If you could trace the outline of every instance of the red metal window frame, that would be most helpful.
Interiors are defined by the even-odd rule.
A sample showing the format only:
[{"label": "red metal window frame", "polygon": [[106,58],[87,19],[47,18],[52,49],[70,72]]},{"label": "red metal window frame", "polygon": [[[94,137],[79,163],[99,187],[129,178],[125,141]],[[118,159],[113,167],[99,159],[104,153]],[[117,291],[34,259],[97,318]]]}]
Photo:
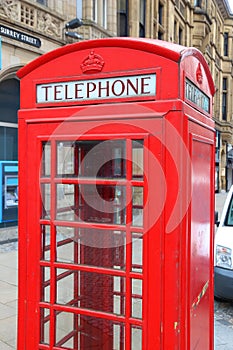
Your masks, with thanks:
[{"label": "red metal window frame", "polygon": [[[50,176],[45,177],[41,173],[40,184],[50,184],[51,188],[50,196],[51,200],[50,204],[51,210],[50,215],[50,219],[41,218],[40,223],[41,227],[50,226],[50,246],[44,249],[50,249],[50,262],[43,259],[43,250],[41,254],[40,266],[44,268],[47,267],[50,269],[50,280],[43,283],[44,276],[41,273],[41,287],[50,284],[50,298],[49,302],[40,301],[39,305],[42,317],[43,310],[49,310],[50,314],[43,318],[45,322],[50,321],[49,344],[40,343],[38,349],[52,349],[54,350],[67,349],[64,347],[55,346],[56,341],[55,330],[56,326],[55,321],[56,312],[70,312],[75,315],[83,315],[95,317],[125,325],[125,338],[122,350],[133,350],[131,346],[132,340],[131,336],[133,327],[142,329],[143,324],[142,319],[133,318],[131,315],[132,303],[132,279],[144,280],[144,273],[132,272],[132,243],[131,245],[132,234],[137,232],[143,234],[143,227],[132,227],[132,203],[131,199],[133,186],[139,186],[144,188],[144,202],[146,197],[146,184],[145,179],[139,180],[132,179],[132,140],[144,140],[143,153],[145,168],[145,147],[148,142],[147,135],[138,134],[134,135],[108,135],[106,136],[90,135],[80,139],[89,140],[103,140],[122,139],[126,140],[126,179],[88,179],[68,178],[57,177],[56,172],[57,161],[56,154],[56,142],[64,140],[73,140],[73,137],[69,136],[50,137],[49,141],[51,144],[51,167]],[[84,222],[71,222],[61,221],[56,219],[56,185],[61,183],[64,184],[109,184],[113,185],[120,184],[126,188],[126,221],[125,225],[110,225],[111,230],[121,230],[126,232],[126,262],[125,271],[116,270],[100,267],[67,264],[56,261],[56,226],[83,227],[89,228],[89,224]],[[56,271],[58,268],[65,269],[72,271],[83,271],[121,277],[125,278],[125,299],[125,316],[112,314],[99,311],[82,309],[69,306],[60,305],[56,303],[56,286],[57,280]],[[94,226],[103,229],[109,229],[109,225],[101,223]],[[41,138],[40,145],[48,140]],[[142,290],[142,299],[144,299],[143,294]]]}]

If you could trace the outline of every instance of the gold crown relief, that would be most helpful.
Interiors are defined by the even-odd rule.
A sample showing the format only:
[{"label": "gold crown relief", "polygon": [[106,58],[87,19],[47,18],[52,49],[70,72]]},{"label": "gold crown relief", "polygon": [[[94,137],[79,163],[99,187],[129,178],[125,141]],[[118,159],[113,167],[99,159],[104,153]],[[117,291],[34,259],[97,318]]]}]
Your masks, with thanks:
[{"label": "gold crown relief", "polygon": [[104,65],[104,61],[102,57],[101,56],[97,54],[92,50],[89,55],[85,58],[80,66],[83,73],[91,73],[100,72],[102,69]]}]

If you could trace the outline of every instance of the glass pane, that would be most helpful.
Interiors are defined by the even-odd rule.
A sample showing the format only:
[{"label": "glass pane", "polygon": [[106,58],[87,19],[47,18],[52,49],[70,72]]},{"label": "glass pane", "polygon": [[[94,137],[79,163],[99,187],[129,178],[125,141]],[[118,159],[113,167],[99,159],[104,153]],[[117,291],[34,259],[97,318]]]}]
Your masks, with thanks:
[{"label": "glass pane", "polygon": [[50,142],[44,142],[42,146],[42,176],[49,177],[51,173],[51,146]]},{"label": "glass pane", "polygon": [[125,224],[125,210],[126,202],[125,187],[121,186],[101,185],[81,185],[80,190],[82,210],[80,213],[82,220],[88,222],[95,222],[109,224]]},{"label": "glass pane", "polygon": [[143,141],[141,140],[134,140],[132,143],[132,160],[133,164],[132,169],[132,175],[133,179],[135,179],[142,180],[143,178],[144,167],[143,164],[144,160],[143,159]]},{"label": "glass pane", "polygon": [[95,222],[101,223],[120,224],[125,224],[125,188],[122,186],[96,185],[83,185],[61,184],[57,184],[57,213],[56,218],[61,220]]},{"label": "glass pane", "polygon": [[127,7],[127,1],[125,0],[121,0],[117,2],[118,7],[118,11],[126,11]]},{"label": "glass pane", "polygon": [[137,327],[132,327],[131,330],[131,350],[142,350],[142,329]]},{"label": "glass pane", "polygon": [[120,315],[124,315],[125,313],[125,279],[121,277],[117,276],[114,276],[114,313]]},{"label": "glass pane", "polygon": [[125,177],[126,168],[125,155],[126,144],[124,140],[107,140],[103,141],[84,141],[78,143],[80,159],[79,160],[79,176],[97,177],[106,178]]},{"label": "glass pane", "polygon": [[123,324],[107,320],[89,316],[76,315],[68,312],[57,312],[55,321],[56,327],[56,346],[62,349],[94,349],[125,350],[125,330]]},{"label": "glass pane", "polygon": [[124,326],[121,324],[113,324],[113,349],[116,350],[125,350],[125,342],[124,337],[125,339],[124,330]]},{"label": "glass pane", "polygon": [[50,217],[50,184],[41,184],[41,189],[42,207],[42,218],[47,219],[51,218]]},{"label": "glass pane", "polygon": [[56,335],[56,343],[55,345],[60,348],[71,349],[76,349],[81,348],[73,345],[77,344],[79,338],[78,335],[80,325],[79,318],[81,316],[66,312],[57,312],[56,317],[55,323],[56,327],[55,333]]},{"label": "glass pane", "polygon": [[94,222],[112,224],[125,224],[125,208],[126,204],[125,187],[121,186],[101,185],[84,185],[62,184],[57,184],[57,212],[56,217],[58,220],[77,221]]},{"label": "glass pane", "polygon": [[41,259],[44,260],[50,260],[50,227],[51,226],[43,225],[41,227]]},{"label": "glass pane", "polygon": [[133,197],[132,201],[133,209],[133,225],[135,226],[142,227],[143,225],[143,187],[133,187]]},{"label": "glass pane", "polygon": [[[62,220],[73,221],[78,220],[78,197],[75,202],[75,199],[77,196],[75,191],[79,189],[78,188],[77,184],[76,186],[72,184],[58,184],[56,193],[57,195],[57,208],[56,206],[57,211],[56,218]],[[76,202],[77,206],[76,208],[75,204]]]},{"label": "glass pane", "polygon": [[56,255],[56,260],[59,262],[80,264],[80,250],[78,242],[79,242],[79,230],[71,227],[56,227],[56,248],[57,246]]},{"label": "glass pane", "polygon": [[70,263],[118,269],[125,269],[125,251],[126,243],[125,232],[119,231],[95,229],[89,229],[62,227],[57,227],[57,262],[66,262]]},{"label": "glass pane", "polygon": [[142,280],[136,279],[132,279],[132,317],[142,319]]},{"label": "glass pane", "polygon": [[143,187],[133,187],[133,206],[138,206],[142,207],[143,205]]},{"label": "glass pane", "polygon": [[50,302],[50,268],[48,267],[41,267],[41,301],[48,302]]},{"label": "glass pane", "polygon": [[132,236],[132,271],[142,273],[143,257],[143,237],[141,234],[133,233]]},{"label": "glass pane", "polygon": [[56,302],[59,304],[99,311],[124,315],[125,311],[125,278],[121,277],[102,274],[82,271],[67,270],[57,269],[57,281],[56,285],[57,295]]},{"label": "glass pane", "polygon": [[58,175],[67,176],[73,176],[75,173],[75,142],[68,141],[62,142],[61,141],[57,143],[57,173]]},{"label": "glass pane", "polygon": [[64,177],[69,176],[73,176],[107,178],[124,178],[126,170],[125,152],[126,144],[124,140],[106,140],[104,141],[61,141],[57,142],[57,174]]},{"label": "glass pane", "polygon": [[[0,145],[1,143],[0,152],[0,159],[9,161],[10,160],[18,160],[18,128],[12,127],[4,127],[0,126]],[[2,123],[6,117],[6,122],[9,123],[9,120],[10,116],[8,112],[7,114],[3,108],[4,104],[4,103],[0,104],[0,111],[1,121]],[[15,115],[17,121],[17,115],[16,110],[15,109]],[[15,95],[12,95],[13,98],[15,98]],[[1,113],[2,109],[4,111]],[[18,122],[16,121],[15,121],[16,124]],[[3,83],[2,81],[1,84]]]},{"label": "glass pane", "polygon": [[49,344],[49,333],[50,323],[49,310],[47,309],[41,309],[40,314],[40,325],[41,323],[40,332],[40,343],[45,344]]}]

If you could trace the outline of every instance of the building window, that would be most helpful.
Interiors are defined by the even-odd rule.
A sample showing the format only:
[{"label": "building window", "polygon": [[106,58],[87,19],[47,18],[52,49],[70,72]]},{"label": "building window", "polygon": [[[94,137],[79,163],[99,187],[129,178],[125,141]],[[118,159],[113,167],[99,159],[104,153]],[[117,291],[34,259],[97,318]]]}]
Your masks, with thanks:
[{"label": "building window", "polygon": [[199,7],[201,8],[202,6],[202,0],[195,0],[194,2],[194,6]]},{"label": "building window", "polygon": [[103,5],[102,9],[103,7],[102,20],[102,24],[105,29],[107,29],[107,0],[103,0]]},{"label": "building window", "polygon": [[118,0],[117,5],[117,20],[118,32],[118,36],[128,36],[128,0]]},{"label": "building window", "polygon": [[176,42],[177,34],[177,22],[175,19],[174,24],[174,35],[173,33],[174,37],[174,42]]},{"label": "building window", "polygon": [[33,7],[30,7],[26,5],[22,4],[21,5],[21,23],[26,25],[29,26],[33,27],[35,22],[35,11]]},{"label": "building window", "polygon": [[159,2],[158,15],[158,21],[160,25],[163,25],[163,9],[164,9],[162,4]]},{"label": "building window", "polygon": [[228,56],[228,34],[226,31],[224,34],[224,56]]},{"label": "building window", "polygon": [[83,18],[82,12],[83,14],[82,9],[82,4],[83,6],[82,1],[83,0],[79,0],[78,2],[77,0],[76,7],[77,5],[76,9],[77,13],[77,18]]},{"label": "building window", "polygon": [[139,37],[145,37],[145,19],[146,5],[146,1],[144,0],[140,0],[140,14],[139,31]]},{"label": "building window", "polygon": [[45,6],[48,6],[48,1],[46,0],[37,0],[37,2]]},{"label": "building window", "polygon": [[0,151],[0,159],[3,160],[18,160],[18,128],[13,125],[11,128],[10,124],[9,122],[9,127],[2,126],[0,122],[0,146],[1,144]]},{"label": "building window", "polygon": [[222,120],[227,120],[227,78],[223,78],[223,83],[222,90],[223,88],[222,97]]},{"label": "building window", "polygon": [[97,10],[97,0],[93,0],[92,3],[92,15],[93,21],[97,23],[98,19]]},{"label": "building window", "polygon": [[158,38],[159,40],[163,40],[163,32],[159,31],[158,34]]},{"label": "building window", "polygon": [[179,40],[178,42],[181,46],[183,43],[183,29],[181,28],[179,28],[179,37],[178,41]]}]

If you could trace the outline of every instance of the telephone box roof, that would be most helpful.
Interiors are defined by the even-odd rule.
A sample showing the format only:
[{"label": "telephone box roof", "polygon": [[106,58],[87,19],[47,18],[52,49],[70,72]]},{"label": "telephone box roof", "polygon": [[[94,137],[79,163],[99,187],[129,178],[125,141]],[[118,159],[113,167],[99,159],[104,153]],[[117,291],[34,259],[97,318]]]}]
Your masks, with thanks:
[{"label": "telephone box roof", "polygon": [[112,38],[106,38],[91,40],[86,40],[84,41],[66,45],[44,54],[29,63],[18,71],[17,75],[20,79],[22,78],[40,66],[54,59],[76,51],[100,47],[114,47],[134,49],[156,54],[167,58],[176,62],[182,61],[186,56],[195,56],[202,64],[207,75],[211,93],[214,94],[215,90],[214,84],[210,72],[209,67],[202,53],[196,48],[192,47],[188,47],[156,39],[135,38],[129,37],[114,37]]}]

